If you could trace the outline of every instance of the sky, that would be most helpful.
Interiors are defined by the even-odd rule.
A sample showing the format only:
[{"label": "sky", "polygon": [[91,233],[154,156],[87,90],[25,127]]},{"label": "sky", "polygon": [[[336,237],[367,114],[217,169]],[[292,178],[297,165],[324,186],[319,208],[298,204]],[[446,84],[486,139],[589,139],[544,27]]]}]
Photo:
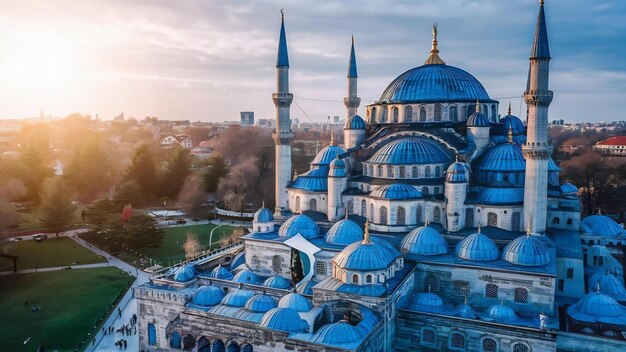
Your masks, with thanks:
[{"label": "sky", "polygon": [[[347,92],[346,76],[351,34],[355,36],[359,79],[360,112],[364,112],[364,106],[377,100],[388,84],[402,72],[423,64],[430,50],[432,23],[437,22],[440,56],[447,64],[459,67],[471,73],[482,82],[491,97],[500,101],[502,114],[511,101],[514,115],[526,110],[521,97],[526,84],[528,61],[538,9],[538,0],[447,0],[429,1],[407,0],[339,0],[335,1],[215,0],[69,0],[47,1],[0,0],[0,119],[39,116],[41,108],[47,116],[65,116],[74,112],[110,119],[124,111],[125,117],[211,121],[238,120],[240,111],[254,111],[256,118],[274,118],[275,67],[280,19],[280,9],[284,7],[290,64],[290,88],[294,96],[291,116],[302,121],[325,121],[329,115],[346,116],[343,98]],[[626,0],[546,0],[546,12],[552,59],[550,85],[556,96],[550,107],[550,118],[571,121],[605,121],[626,119],[623,106],[626,93]]]}]

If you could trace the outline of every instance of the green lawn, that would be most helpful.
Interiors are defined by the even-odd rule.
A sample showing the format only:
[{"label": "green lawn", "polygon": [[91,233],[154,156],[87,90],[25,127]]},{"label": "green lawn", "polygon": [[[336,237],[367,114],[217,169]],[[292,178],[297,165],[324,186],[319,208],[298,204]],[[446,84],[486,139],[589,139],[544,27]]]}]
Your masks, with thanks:
[{"label": "green lawn", "polygon": [[[104,268],[77,269],[5,276],[0,280],[0,331],[1,351],[35,351],[40,344],[44,344],[46,351],[70,351],[83,341],[87,342],[92,339],[87,334],[91,332],[94,326],[100,324],[100,319],[105,318],[108,310],[114,302],[120,298],[135,278],[114,267],[102,267]],[[42,307],[41,311],[31,312],[32,305]],[[30,336],[30,340],[25,346],[23,342]]]},{"label": "green lawn", "polygon": [[[80,264],[87,264],[105,262],[104,258],[97,255],[78,244],[69,238],[63,237],[55,238],[53,234],[49,234],[49,238],[40,242],[29,240],[14,242],[3,242],[2,244],[5,249],[5,253],[18,256],[17,265],[18,270],[25,269],[49,267],[68,266],[75,260]],[[8,271],[13,270],[12,261],[4,258],[0,258],[0,271]]]}]

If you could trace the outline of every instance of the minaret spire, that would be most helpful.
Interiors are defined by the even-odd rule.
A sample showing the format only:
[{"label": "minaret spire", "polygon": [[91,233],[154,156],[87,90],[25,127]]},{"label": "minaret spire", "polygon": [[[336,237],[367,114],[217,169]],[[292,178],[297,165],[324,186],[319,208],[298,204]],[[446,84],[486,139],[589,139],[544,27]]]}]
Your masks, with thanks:
[{"label": "minaret spire", "polygon": [[357,114],[357,108],[359,107],[361,99],[357,95],[357,66],[355,50],[355,39],[353,35],[351,38],[351,45],[349,61],[347,76],[348,82],[348,95],[344,99],[344,104],[347,109],[347,114],[346,121],[353,116]]},{"label": "minaret spire", "polygon": [[431,47],[430,55],[425,62],[426,65],[431,64],[440,64],[445,65],[445,63],[439,56],[438,43],[437,39],[438,29],[437,31],[438,26],[435,22],[432,27],[433,28],[432,33],[433,33],[432,48]]}]

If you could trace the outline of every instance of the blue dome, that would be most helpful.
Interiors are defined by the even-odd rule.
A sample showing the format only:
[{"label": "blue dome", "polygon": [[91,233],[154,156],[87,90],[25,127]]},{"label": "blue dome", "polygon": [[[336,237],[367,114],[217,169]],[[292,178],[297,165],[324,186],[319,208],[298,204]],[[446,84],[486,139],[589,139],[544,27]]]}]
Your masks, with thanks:
[{"label": "blue dome", "polygon": [[453,183],[465,183],[469,182],[469,174],[472,172],[468,164],[462,162],[456,161],[449,166],[446,172],[446,177],[445,175],[446,182]]},{"label": "blue dome", "polygon": [[475,311],[473,309],[470,305],[466,304],[462,304],[457,307],[457,314],[461,317],[469,319],[475,319],[476,317]]},{"label": "blue dome", "polygon": [[428,293],[422,292],[424,293],[418,293],[414,294],[408,304],[407,308],[412,309],[418,310],[422,310],[426,307],[440,307],[444,305],[443,300],[437,295],[433,293],[428,292]]},{"label": "blue dome", "polygon": [[219,265],[213,269],[209,275],[212,278],[228,280],[230,280],[233,278],[233,274],[224,267],[221,265]]},{"label": "blue dome", "polygon": [[233,277],[233,281],[243,283],[251,284],[255,284],[259,281],[259,277],[253,272],[252,272],[249,267],[244,269],[239,272]]},{"label": "blue dome", "polygon": [[178,268],[174,274],[174,280],[180,282],[186,282],[191,280],[195,278],[195,274],[196,274],[194,266],[192,264],[188,264],[184,266],[179,268]]},{"label": "blue dome", "polygon": [[578,321],[584,322],[609,324],[618,325],[626,325],[626,307],[622,306],[612,297],[599,291],[586,294],[578,303],[571,306],[567,309],[567,314],[572,318]]},{"label": "blue dome", "polygon": [[370,197],[398,200],[415,199],[422,197],[422,193],[414,187],[412,186],[400,183],[390,184],[381,186],[375,189],[370,193]]},{"label": "blue dome", "polygon": [[550,251],[546,247],[536,236],[528,235],[524,235],[514,239],[506,245],[503,251],[502,258],[503,259],[513,264],[524,266],[542,266],[550,263],[551,259]]},{"label": "blue dome", "polygon": [[510,128],[512,132],[515,136],[516,135],[524,133],[525,128],[523,123],[518,117],[511,115],[507,115],[499,119],[500,123],[504,124],[504,131],[508,133],[508,132]]},{"label": "blue dome", "polygon": [[488,313],[489,317],[495,320],[506,322],[516,318],[516,315],[513,309],[503,304],[494,305],[489,308]]},{"label": "blue dome", "polygon": [[192,300],[192,304],[205,307],[213,306],[221,302],[224,297],[224,293],[223,290],[215,286],[209,285],[204,285],[197,288],[193,296]]},{"label": "blue dome", "polygon": [[598,272],[592,276],[589,280],[588,287],[596,289],[599,286],[601,292],[610,296],[619,301],[626,301],[626,290],[621,281],[612,274],[607,272]]},{"label": "blue dome", "polygon": [[466,122],[466,126],[471,127],[490,127],[490,122],[487,116],[481,112],[473,112],[468,118]]},{"label": "blue dome", "polygon": [[334,159],[330,164],[329,176],[332,177],[345,177],[347,176],[346,167],[345,161],[342,159]]},{"label": "blue dome", "polygon": [[250,311],[260,313],[264,313],[272,309],[277,307],[277,303],[275,299],[270,296],[265,294],[266,293],[262,293],[249,298],[245,305],[245,308]]},{"label": "blue dome", "polygon": [[561,192],[565,195],[569,195],[576,196],[578,192],[578,188],[574,185],[571,183],[565,183],[560,186]]},{"label": "blue dome", "polygon": [[296,284],[296,292],[300,294],[313,295],[313,293],[312,288],[318,283],[312,280],[303,280]]},{"label": "blue dome", "polygon": [[334,224],[329,230],[326,235],[325,239],[327,243],[346,246],[355,242],[359,242],[363,240],[363,231],[359,225],[355,222],[349,219],[342,219]]},{"label": "blue dome", "polygon": [[456,245],[456,255],[463,259],[478,261],[492,261],[498,259],[498,249],[495,243],[486,235],[479,233],[475,233],[466,237]]},{"label": "blue dome", "polygon": [[255,212],[253,221],[256,222],[273,222],[274,218],[272,212],[267,208],[263,207],[261,208]]},{"label": "blue dome", "polygon": [[221,302],[221,304],[232,307],[244,307],[248,300],[254,296],[254,294],[251,290],[243,289],[236,288],[231,290],[228,294],[225,295]]},{"label": "blue dome", "polygon": [[306,239],[310,239],[315,238],[319,236],[319,229],[316,223],[309,217],[303,214],[299,214],[291,217],[285,221],[279,229],[278,233],[280,237],[292,237],[299,234]]},{"label": "blue dome", "polygon": [[474,166],[474,169],[488,171],[514,171],[525,172],[525,160],[520,146],[513,143],[506,143],[504,144],[500,144],[487,150]]},{"label": "blue dome", "polygon": [[524,200],[524,188],[501,188],[487,187],[480,190],[475,198],[475,202],[479,204],[493,205],[512,204],[522,204]]},{"label": "blue dome", "polygon": [[290,332],[304,332],[308,327],[308,325],[295,310],[288,308],[274,308],[264,314],[260,324],[263,327],[275,330]]},{"label": "blue dome", "polygon": [[438,102],[463,101],[490,100],[489,96],[480,82],[473,76],[467,72],[454,66],[435,64],[430,64],[413,68],[405,72],[392,81],[380,97],[380,101],[399,102]]},{"label": "blue dome", "polygon": [[378,149],[368,161],[367,163],[387,165],[422,164],[445,163],[450,161],[451,159],[441,147],[435,142],[423,138],[415,137],[403,137],[390,142]]},{"label": "blue dome", "polygon": [[589,232],[593,235],[601,236],[612,237],[616,236],[625,232],[623,228],[612,219],[604,215],[596,214],[584,218],[581,223],[581,230],[584,232]]},{"label": "blue dome", "polygon": [[337,158],[340,154],[344,154],[345,150],[339,146],[333,145],[329,145],[320,150],[313,160],[310,164],[315,165],[329,165],[331,161]]},{"label": "blue dome", "polygon": [[431,227],[423,226],[414,229],[404,237],[401,243],[401,248],[404,254],[428,255],[426,256],[444,254],[448,252],[448,244],[441,234],[438,231]]},{"label": "blue dome", "polygon": [[312,306],[311,302],[306,298],[300,294],[292,292],[282,297],[279,302],[278,307],[281,308],[289,308],[294,310],[298,312],[307,312],[311,310]]},{"label": "blue dome", "polygon": [[354,129],[365,130],[366,128],[366,124],[363,118],[358,115],[355,115],[351,117],[346,121],[344,129]]},{"label": "blue dome", "polygon": [[385,270],[394,264],[396,259],[401,255],[398,251],[393,249],[392,245],[387,245],[383,244],[384,240],[378,239],[379,240],[363,243],[367,241],[353,243],[349,245],[336,256],[333,258],[333,262],[341,269],[360,271]]},{"label": "blue dome", "polygon": [[315,343],[331,345],[337,345],[353,343],[361,341],[363,337],[361,330],[344,320],[335,323],[327,324],[321,327],[312,338],[311,341]]},{"label": "blue dome", "polygon": [[281,276],[276,275],[271,277],[270,277],[263,282],[263,285],[269,287],[280,289],[286,289],[290,287],[291,287],[291,283],[288,280]]},{"label": "blue dome", "polygon": [[327,191],[328,187],[328,168],[325,166],[321,168],[315,168],[308,171],[298,176],[293,182],[289,184],[289,188],[303,189],[304,190],[317,192],[322,191]]}]

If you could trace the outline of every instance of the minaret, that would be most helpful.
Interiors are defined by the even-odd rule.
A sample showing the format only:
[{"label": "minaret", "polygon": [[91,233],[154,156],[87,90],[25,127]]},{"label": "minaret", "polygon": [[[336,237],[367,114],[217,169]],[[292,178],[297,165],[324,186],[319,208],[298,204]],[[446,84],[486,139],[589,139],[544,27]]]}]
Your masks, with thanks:
[{"label": "minaret", "polygon": [[548,108],[553,98],[553,92],[548,89],[549,77],[549,66],[550,56],[544,10],[544,1],[540,0],[540,5],[533,46],[530,57],[530,65],[527,86],[524,96],[528,109],[527,142],[522,148],[526,161],[524,201],[524,224],[529,227],[532,233],[541,233],[546,231],[547,205],[548,167],[548,160],[551,154],[551,147],[548,143],[547,131],[548,127]]},{"label": "minaret", "polygon": [[275,191],[276,213],[278,214],[283,210],[288,209],[287,186],[291,180],[291,143],[294,135],[291,129],[290,110],[290,106],[294,96],[289,91],[289,64],[286,37],[284,25],[284,15],[281,9],[281,25],[277,61],[276,65],[277,71],[277,92],[272,94],[272,98],[276,108],[276,130],[273,134],[273,138],[276,146],[275,153]]},{"label": "minaret", "polygon": [[355,51],[354,42],[354,36],[352,36],[351,50],[350,55],[347,78],[348,78],[348,96],[344,98],[344,104],[347,109],[347,115],[346,120],[353,116],[357,114],[357,108],[359,107],[361,99],[357,95],[357,67]]}]

